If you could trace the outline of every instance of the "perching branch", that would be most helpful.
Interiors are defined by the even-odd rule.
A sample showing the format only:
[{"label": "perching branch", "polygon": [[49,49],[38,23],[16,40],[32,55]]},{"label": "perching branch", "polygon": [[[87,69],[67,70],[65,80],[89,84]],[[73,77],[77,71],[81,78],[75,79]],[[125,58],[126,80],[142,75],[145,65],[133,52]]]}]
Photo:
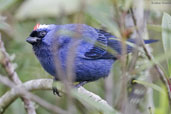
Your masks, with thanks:
[{"label": "perching branch", "polygon": [[[17,74],[15,71],[14,67],[7,52],[6,51],[5,46],[4,48],[4,44],[1,38],[1,33],[0,36],[0,65],[1,63],[7,73],[9,78],[17,85],[22,84],[22,83]],[[24,106],[28,114],[36,114],[35,107],[34,108],[34,103],[23,96],[21,97],[24,103]]]},{"label": "perching branch", "polygon": [[53,80],[47,79],[41,80],[41,79],[38,81],[33,81],[33,80],[20,85],[15,85],[14,83],[4,76],[1,76],[0,74],[0,83],[2,83],[7,86],[11,88],[11,90],[5,93],[0,99],[0,108],[2,112],[1,113],[5,110],[5,108],[10,105],[9,104],[13,102],[17,97],[24,96],[28,99],[33,101],[37,103],[41,106],[55,113],[63,114],[67,114],[67,112],[63,110],[58,107],[51,104],[50,104],[44,100],[37,96],[32,94],[29,92],[27,91],[30,90],[47,89],[51,89],[51,86],[49,85],[52,85]]},{"label": "perching branch", "polygon": [[[52,85],[53,81],[52,79],[35,79],[37,80],[33,80],[23,83],[22,85],[18,85],[14,88],[13,88],[9,91],[4,94],[0,99],[0,109],[4,109],[13,101],[18,97],[21,95],[19,91],[18,91],[19,89],[23,91],[23,87],[25,92],[27,90],[27,94],[29,93],[30,94],[28,91],[41,90],[50,90],[52,89]],[[81,87],[77,89],[78,93],[82,93],[87,95],[87,96],[91,97],[91,99],[98,103],[103,105],[104,106],[112,108],[107,102],[100,97],[93,93],[88,91],[82,87]],[[48,108],[47,106],[45,107],[46,106],[38,101],[40,100],[36,100],[32,98],[29,98],[32,100],[36,102],[40,105],[44,107],[49,110],[49,109],[54,112],[55,112],[56,108],[52,110],[52,108]],[[0,75],[0,80],[1,84],[2,82],[1,80],[5,78],[1,76]],[[61,91],[65,91],[60,88],[58,88],[60,92]],[[24,94],[25,95],[26,93],[24,93]],[[55,107],[54,105],[53,107]]]},{"label": "perching branch", "polygon": [[[49,79],[50,80],[46,79],[48,80],[44,79],[39,79],[39,81],[35,82],[37,81],[33,80],[23,83],[25,84],[19,85],[18,84],[17,88],[24,88],[29,91],[33,90],[32,91],[41,89],[42,91],[43,89],[47,90],[51,88],[50,83],[51,85],[53,81]],[[19,95],[19,94],[16,90],[15,92],[15,88],[12,89],[4,94],[0,99],[0,109],[4,109],[3,110],[7,108],[13,100],[14,101]]]}]

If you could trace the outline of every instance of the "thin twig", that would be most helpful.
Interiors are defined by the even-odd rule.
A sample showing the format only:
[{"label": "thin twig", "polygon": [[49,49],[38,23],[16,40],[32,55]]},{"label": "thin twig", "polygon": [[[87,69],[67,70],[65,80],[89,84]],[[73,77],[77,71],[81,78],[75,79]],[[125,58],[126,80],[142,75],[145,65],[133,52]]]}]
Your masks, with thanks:
[{"label": "thin twig", "polygon": [[[0,64],[2,64],[2,65],[6,71],[8,75],[8,76],[16,85],[21,84],[22,84],[22,83],[17,74],[15,71],[14,67],[7,52],[6,51],[5,46],[4,48],[4,44],[1,38],[1,33],[0,36],[0,54],[1,52]],[[24,103],[24,106],[28,114],[36,114],[35,107],[34,108],[34,103],[23,96],[21,97]]]}]

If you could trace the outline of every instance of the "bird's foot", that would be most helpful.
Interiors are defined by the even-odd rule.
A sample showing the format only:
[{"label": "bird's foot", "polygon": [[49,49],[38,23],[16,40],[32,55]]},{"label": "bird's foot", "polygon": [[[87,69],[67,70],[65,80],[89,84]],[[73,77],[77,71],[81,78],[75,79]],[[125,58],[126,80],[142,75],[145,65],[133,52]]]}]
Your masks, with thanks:
[{"label": "bird's foot", "polygon": [[56,87],[52,87],[53,93],[55,95],[59,95],[57,96],[61,97],[60,93]]},{"label": "bird's foot", "polygon": [[59,90],[57,88],[59,85],[55,79],[54,80],[52,86],[52,90],[54,95],[59,95],[57,96],[61,97]]},{"label": "bird's foot", "polygon": [[80,82],[73,87],[78,88],[79,88],[79,87],[84,85],[89,82],[85,81],[81,81],[83,82]]}]

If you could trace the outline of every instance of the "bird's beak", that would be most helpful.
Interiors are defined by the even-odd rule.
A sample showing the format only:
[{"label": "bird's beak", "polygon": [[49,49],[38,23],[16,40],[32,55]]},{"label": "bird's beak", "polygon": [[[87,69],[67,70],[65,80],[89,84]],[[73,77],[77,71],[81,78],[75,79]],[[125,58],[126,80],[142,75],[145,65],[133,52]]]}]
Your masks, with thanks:
[{"label": "bird's beak", "polygon": [[37,42],[41,41],[41,38],[35,37],[29,37],[25,40],[29,43],[32,44],[39,43]]}]

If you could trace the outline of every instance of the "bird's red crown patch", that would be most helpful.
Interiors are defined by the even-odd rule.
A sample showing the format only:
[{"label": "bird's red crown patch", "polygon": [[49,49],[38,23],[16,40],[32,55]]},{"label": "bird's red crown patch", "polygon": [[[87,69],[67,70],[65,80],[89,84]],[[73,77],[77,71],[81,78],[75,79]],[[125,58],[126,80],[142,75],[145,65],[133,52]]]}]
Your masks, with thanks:
[{"label": "bird's red crown patch", "polygon": [[39,28],[40,24],[36,24],[36,26],[34,26],[34,30],[37,30]]}]

